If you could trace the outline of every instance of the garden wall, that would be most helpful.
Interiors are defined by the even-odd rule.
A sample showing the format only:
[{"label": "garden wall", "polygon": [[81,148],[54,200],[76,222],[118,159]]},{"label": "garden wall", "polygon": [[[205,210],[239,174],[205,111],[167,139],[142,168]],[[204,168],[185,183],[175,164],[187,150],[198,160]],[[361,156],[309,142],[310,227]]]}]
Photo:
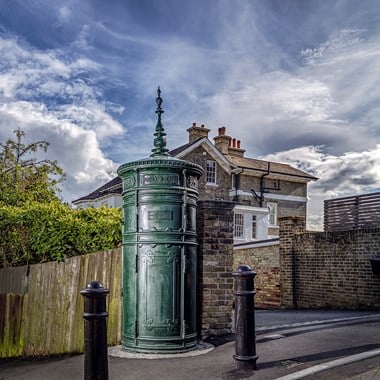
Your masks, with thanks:
[{"label": "garden wall", "polygon": [[373,274],[369,258],[380,253],[380,228],[362,230],[327,232],[300,232],[300,226],[304,222],[298,218],[285,218],[281,221],[280,236],[281,273],[282,277],[281,287],[283,302],[282,307],[352,309],[380,309],[380,276]]},{"label": "garden wall", "polygon": [[255,247],[240,249],[234,249],[233,262],[233,269],[236,270],[241,265],[249,265],[257,274],[255,278],[255,288],[256,292],[255,301],[255,306],[258,308],[277,308],[281,307],[280,271],[280,266],[279,243],[261,247]]}]

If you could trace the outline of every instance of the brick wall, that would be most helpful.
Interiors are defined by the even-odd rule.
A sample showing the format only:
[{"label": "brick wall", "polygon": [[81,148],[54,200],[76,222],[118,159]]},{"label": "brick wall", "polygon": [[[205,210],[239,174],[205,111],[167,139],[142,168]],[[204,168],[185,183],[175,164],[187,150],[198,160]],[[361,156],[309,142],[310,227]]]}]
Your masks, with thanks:
[{"label": "brick wall", "polygon": [[369,257],[376,255],[380,252],[380,229],[336,232],[309,232],[301,234],[293,233],[297,228],[297,218],[292,219],[287,218],[280,223],[280,257],[283,306],[289,307],[310,308],[370,309],[380,308],[380,278],[372,273]]},{"label": "brick wall", "polygon": [[[284,194],[296,196],[301,196],[305,197],[307,194],[307,185],[304,183],[281,180],[280,183],[280,190],[272,190],[273,194]],[[258,194],[260,190],[260,176],[256,177],[248,175],[240,174],[239,177],[239,188],[248,191],[253,188]],[[273,187],[277,185],[277,180],[266,179],[265,182],[266,187]],[[267,196],[270,197],[270,193],[266,193]]]},{"label": "brick wall", "polygon": [[303,218],[289,217],[279,218],[280,230],[279,234],[280,242],[280,246],[279,250],[280,258],[280,274],[281,306],[285,308],[291,308],[295,307],[294,290],[294,283],[295,279],[294,266],[295,259],[294,252],[294,245],[295,235],[305,232],[305,219]]},{"label": "brick wall", "polygon": [[274,245],[244,249],[234,250],[234,256],[233,267],[235,271],[241,265],[248,265],[258,274],[255,278],[255,290],[256,288],[255,305],[258,308],[277,308],[281,306],[280,277],[280,272],[279,267],[280,263],[279,250],[279,244]]},{"label": "brick wall", "polygon": [[212,335],[219,335],[231,332],[232,325],[233,287],[232,268],[233,270],[233,232],[232,227],[234,203],[226,201],[199,201],[198,205],[197,220],[197,227],[199,246],[199,262],[198,274],[199,304],[198,308],[199,312],[198,329],[201,332],[202,338]]},{"label": "brick wall", "polygon": [[[203,175],[199,180],[198,187],[199,185],[199,200],[208,200],[217,199],[230,200],[229,193],[231,186],[231,177],[221,166],[217,164],[216,173],[216,185],[206,185],[206,175]],[[203,168],[206,174],[206,166],[207,160],[215,161],[215,158],[213,157],[201,147],[198,147],[183,157],[180,158],[195,163],[199,165]],[[204,152],[207,155],[203,155]]]},{"label": "brick wall", "polygon": [[340,308],[357,309],[380,308],[380,278],[372,273],[369,257],[380,252],[380,229],[375,230],[335,232],[327,233],[308,233],[302,236],[298,236],[295,243],[296,249],[296,292],[297,306],[301,308]]}]

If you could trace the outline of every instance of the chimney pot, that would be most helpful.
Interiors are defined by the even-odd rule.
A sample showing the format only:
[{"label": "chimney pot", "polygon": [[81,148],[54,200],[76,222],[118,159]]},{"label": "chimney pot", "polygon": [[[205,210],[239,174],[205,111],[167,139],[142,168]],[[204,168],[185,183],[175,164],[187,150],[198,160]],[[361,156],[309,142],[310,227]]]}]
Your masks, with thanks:
[{"label": "chimney pot", "polygon": [[226,128],[224,127],[222,127],[221,130],[221,134],[224,135],[225,133]]},{"label": "chimney pot", "polygon": [[194,127],[196,127],[196,122],[193,122],[192,125]]},{"label": "chimney pot", "polygon": [[203,124],[200,125],[202,126],[200,127],[205,128],[205,125]]},{"label": "chimney pot", "polygon": [[240,148],[241,141],[239,139],[237,142],[237,148],[241,149]]},{"label": "chimney pot", "polygon": [[228,144],[231,148],[232,145],[232,141],[231,138],[229,138]]},{"label": "chimney pot", "polygon": [[236,145],[236,138],[233,138],[232,141],[233,146],[235,149]]}]

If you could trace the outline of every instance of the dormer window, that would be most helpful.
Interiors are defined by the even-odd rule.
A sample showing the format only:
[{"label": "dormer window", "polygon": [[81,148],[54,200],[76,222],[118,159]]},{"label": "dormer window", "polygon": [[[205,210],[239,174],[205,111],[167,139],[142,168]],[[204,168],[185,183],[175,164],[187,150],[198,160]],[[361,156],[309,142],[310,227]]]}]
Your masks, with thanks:
[{"label": "dormer window", "polygon": [[206,169],[206,178],[207,184],[217,185],[216,184],[216,163],[215,161],[207,160]]}]

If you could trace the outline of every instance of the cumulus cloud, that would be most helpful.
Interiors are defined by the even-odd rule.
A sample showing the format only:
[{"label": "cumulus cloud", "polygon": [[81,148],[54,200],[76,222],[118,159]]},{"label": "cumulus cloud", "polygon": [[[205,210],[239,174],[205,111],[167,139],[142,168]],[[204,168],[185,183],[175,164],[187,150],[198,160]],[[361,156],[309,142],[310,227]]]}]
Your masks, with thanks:
[{"label": "cumulus cloud", "polygon": [[107,144],[107,140],[123,133],[122,125],[111,115],[123,113],[123,107],[110,101],[102,101],[103,95],[101,87],[97,86],[96,79],[100,65],[84,57],[70,59],[63,51],[54,50],[48,51],[41,51],[25,44],[15,38],[0,38],[0,53],[4,58],[1,63],[0,90],[2,101],[0,108],[0,139],[12,138],[12,131],[18,127],[25,131],[27,140],[44,139],[50,143],[48,158],[58,161],[67,174],[62,193],[63,198],[68,201],[87,193],[89,188],[94,188],[112,178],[115,172],[116,166],[102,151],[102,144]]},{"label": "cumulus cloud", "polygon": [[99,145],[99,140],[95,131],[86,129],[77,124],[56,116],[40,103],[26,102],[21,101],[7,104],[0,107],[0,121],[2,128],[1,134],[3,139],[10,137],[9,132],[19,127],[26,132],[26,141],[33,141],[39,139],[44,139],[49,142],[49,149],[47,153],[47,157],[58,162],[67,174],[67,178],[63,186],[62,196],[65,200],[69,201],[86,193],[89,187],[95,187],[112,178],[116,169],[115,164],[110,160],[106,158]]}]

